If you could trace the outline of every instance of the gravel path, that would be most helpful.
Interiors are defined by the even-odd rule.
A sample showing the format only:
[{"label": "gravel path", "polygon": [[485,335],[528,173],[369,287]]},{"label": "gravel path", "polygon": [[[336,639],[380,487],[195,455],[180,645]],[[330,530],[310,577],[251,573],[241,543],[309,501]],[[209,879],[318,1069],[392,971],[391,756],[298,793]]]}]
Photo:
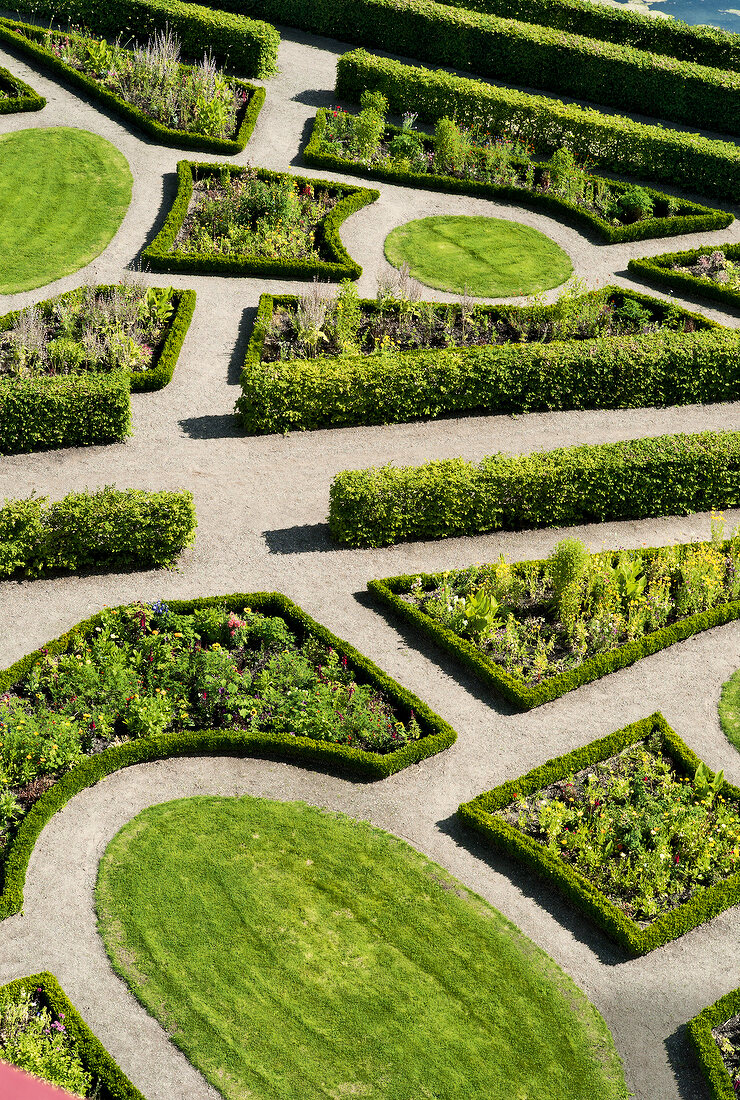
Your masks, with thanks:
[{"label": "gravel path", "polygon": [[[686,1019],[740,982],[737,948],[740,910],[735,908],[644,959],[627,961],[601,934],[536,879],[459,832],[452,817],[460,801],[657,709],[707,762],[740,783],[740,759],[721,734],[715,710],[721,685],[740,663],[740,623],[709,631],[528,714],[512,714],[449,660],[381,615],[363,596],[367,579],[405,571],[443,569],[505,554],[514,559],[544,556],[562,535],[556,530],[504,533],[366,551],[332,550],[325,527],[329,481],[342,468],[461,455],[474,458],[498,449],[513,452],[679,431],[740,427],[740,404],[618,411],[498,416],[254,438],[240,436],[231,417],[244,342],[262,289],[294,292],[297,284],[172,276],[173,284],[197,289],[198,305],[173,382],[160,393],[133,396],[135,436],[124,444],[0,458],[0,498],[37,492],[55,497],[86,487],[193,488],[199,519],[198,545],[184,556],[180,570],[1,584],[0,589],[0,666],[6,665],[104,604],[266,589],[283,591],[427,701],[457,729],[460,739],[450,751],[371,786],[279,763],[211,758],[163,762],[126,769],[77,796],[45,828],[29,865],[25,912],[0,927],[0,981],[47,967],[53,971],[96,1033],[149,1100],[199,1099],[215,1095],[112,973],[97,935],[93,903],[95,869],[106,844],[125,821],[151,803],[203,793],[260,794],[340,809],[403,836],[492,902],[562,965],[604,1014],[624,1060],[628,1081],[638,1100],[705,1098],[680,1029]],[[74,125],[105,135],[127,155],[135,180],[132,204],[117,236],[91,267],[40,290],[0,299],[0,314],[89,281],[116,281],[158,229],[173,196],[177,150],[160,148],[2,49],[0,61],[50,100],[44,112],[0,118],[0,132],[39,126]],[[344,223],[343,240],[365,269],[358,289],[370,296],[383,269],[382,240],[391,227],[423,214],[485,212],[522,221],[547,233],[571,254],[576,272],[591,285],[624,282],[629,257],[740,238],[740,221],[724,232],[606,247],[542,215],[484,201],[380,184],[381,199]],[[333,103],[334,65],[342,44],[289,32],[280,49],[281,75],[269,82],[267,101],[242,162],[327,176],[302,166],[299,151],[317,107]],[[708,535],[708,515],[587,526],[574,532],[594,549],[690,540]],[[707,315],[734,325],[735,317],[705,308]]]}]

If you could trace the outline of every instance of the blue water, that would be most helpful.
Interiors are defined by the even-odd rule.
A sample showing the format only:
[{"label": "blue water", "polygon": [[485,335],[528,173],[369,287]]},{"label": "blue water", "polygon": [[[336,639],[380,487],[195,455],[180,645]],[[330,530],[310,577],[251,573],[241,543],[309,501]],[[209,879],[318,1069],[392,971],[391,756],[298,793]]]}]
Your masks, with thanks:
[{"label": "blue water", "polygon": [[707,24],[735,32],[740,33],[740,0],[736,9],[720,7],[708,0],[639,0],[639,2],[620,5],[637,10],[655,13],[661,13],[692,24]]}]

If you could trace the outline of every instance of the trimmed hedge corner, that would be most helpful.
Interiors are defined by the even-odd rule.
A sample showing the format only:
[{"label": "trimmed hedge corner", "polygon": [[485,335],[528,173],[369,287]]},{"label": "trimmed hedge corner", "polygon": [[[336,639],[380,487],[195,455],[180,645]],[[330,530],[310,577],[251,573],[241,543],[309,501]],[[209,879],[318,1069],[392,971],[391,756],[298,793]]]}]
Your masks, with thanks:
[{"label": "trimmed hedge corner", "polygon": [[[444,574],[417,574],[368,581],[368,589],[379,601],[456,659],[489,689],[521,710],[529,710],[560,697],[577,688],[634,663],[698,633],[740,619],[740,601],[733,601],[686,617],[609,651],[584,660],[577,668],[553,676],[535,685],[529,685],[520,677],[510,674],[500,665],[486,656],[472,643],[441,624],[402,597],[409,593],[414,579],[420,576],[423,589],[428,591],[437,588]],[[651,551],[641,550],[642,558],[649,558]]]},{"label": "trimmed hedge corner", "polygon": [[0,115],[19,112],[29,112],[43,109],[48,101],[30,86],[12,74],[9,70],[0,67]]},{"label": "trimmed hedge corner", "polygon": [[708,277],[699,276],[684,272],[672,270],[674,264],[685,266],[694,265],[699,256],[708,255],[716,251],[724,253],[725,257],[734,262],[740,261],[740,244],[727,244],[716,246],[707,246],[682,252],[664,253],[659,256],[631,259],[628,264],[628,269],[635,274],[671,292],[675,290],[684,295],[715,300],[735,308],[740,308],[740,288],[719,283]]},{"label": "trimmed hedge corner", "polygon": [[[349,772],[369,780],[382,779],[447,748],[456,741],[456,732],[417,697],[398,684],[352,646],[344,642],[281,593],[258,593],[208,597],[203,599],[169,601],[170,609],[184,615],[198,608],[216,605],[238,612],[248,607],[267,615],[280,616],[299,637],[314,636],[347,659],[348,666],[362,682],[373,685],[404,717],[414,713],[423,737],[387,754],[370,753],[354,747],[287,735],[208,730],[139,738],[83,759],[66,773],[37,801],[25,817],[11,845],[5,867],[4,889],[0,899],[0,920],[22,910],[26,868],[37,839],[49,819],[77,793],[123,767],[173,756],[218,755],[245,755],[290,761]],[[65,651],[76,637],[94,630],[100,619],[99,614],[77,624],[69,631],[0,673],[0,695],[26,676],[36,659],[45,652],[54,655]]]},{"label": "trimmed hedge corner", "polygon": [[724,996],[689,1021],[687,1025],[687,1034],[696,1054],[700,1066],[706,1080],[711,1100],[737,1100],[737,1093],[734,1088],[731,1077],[726,1068],[712,1030],[740,1013],[740,989],[735,989]]},{"label": "trimmed hedge corner", "polygon": [[[321,108],[317,113],[312,134],[303,156],[307,163],[321,168],[424,189],[466,194],[498,201],[510,201],[519,206],[543,211],[561,222],[566,221],[578,227],[585,226],[607,243],[615,243],[673,236],[728,227],[734,220],[733,214],[681,199],[678,211],[671,216],[655,217],[625,225],[612,225],[608,220],[565,198],[551,192],[539,192],[516,186],[430,173],[417,173],[382,164],[363,164],[321,150],[326,124],[327,109]],[[670,196],[648,187],[644,188],[655,204],[666,202]],[[628,190],[632,184],[620,181],[607,180],[611,190],[618,194]],[[387,127],[388,134],[400,133],[396,127]],[[604,178],[594,174],[595,179]]]},{"label": "trimmed hedge corner", "polygon": [[[264,363],[261,359],[265,336],[276,306],[295,305],[295,296],[262,295],[240,378],[242,393],[235,407],[246,432],[264,433],[401,422],[451,415],[480,413],[495,414],[552,410],[665,406],[735,400],[740,396],[740,334],[686,311],[699,330],[688,334],[669,330],[649,335],[407,351],[359,356],[300,358]],[[605,287],[629,300],[659,308],[665,304],[635,291]],[[376,309],[375,300],[362,300],[362,307]]]},{"label": "trimmed hedge corner", "polygon": [[93,0],[15,0],[13,7],[14,12],[31,14],[36,18],[53,20],[59,25],[71,24],[105,36],[115,37],[128,30],[141,42],[160,31],[170,30],[180,41],[184,57],[197,61],[206,53],[210,53],[218,64],[243,76],[265,78],[277,72],[277,54],[280,38],[276,28],[261,20],[256,20],[222,10],[209,10],[202,5],[181,0],[119,0],[114,4],[106,4]]},{"label": "trimmed hedge corner", "polygon": [[131,489],[121,491],[110,486],[95,492],[72,493],[49,505],[46,497],[8,500],[0,507],[0,578],[23,574],[34,577],[57,571],[76,572],[93,569],[148,568],[172,565],[180,553],[193,543],[197,524],[193,496],[189,491],[148,491]]},{"label": "trimmed hedge corner", "polygon": [[333,480],[330,491],[329,523],[331,535],[338,543],[351,547],[382,547],[407,539],[434,539],[506,529],[517,530],[540,526],[567,527],[575,524],[661,515],[681,515],[713,508],[736,507],[740,502],[740,432],[710,432],[670,435],[605,444],[576,446],[522,456],[491,455],[476,464],[459,459],[440,460],[413,467],[384,467],[340,472]]},{"label": "trimmed hedge corner", "polygon": [[0,987],[0,1003],[13,999],[24,993],[38,996],[42,1003],[57,1019],[63,1018],[65,1031],[73,1041],[75,1049],[84,1067],[99,1083],[99,1100],[145,1100],[90,1029],[65,993],[57,980],[51,973],[45,971],[12,981]]},{"label": "trimmed hedge corner", "polygon": [[[104,87],[97,81],[67,64],[42,45],[46,37],[46,30],[6,19],[0,19],[0,41],[31,58],[72,85],[81,88],[94,100],[112,109],[162,144],[184,149],[226,154],[242,152],[250,137],[265,99],[265,90],[240,80],[233,80],[237,87],[249,95],[249,99],[241,112],[237,135],[233,139],[215,138],[167,127]],[[66,31],[68,38],[78,40],[86,36]],[[3,108],[0,99],[0,114]]]},{"label": "trimmed hedge corner", "polygon": [[[696,890],[689,900],[657,918],[644,928],[627,916],[583,875],[535,840],[497,816],[495,812],[509,805],[515,797],[530,795],[583,769],[610,758],[626,748],[655,734],[660,736],[662,752],[668,756],[679,774],[692,777],[701,761],[672,729],[659,711],[648,717],[565,755],[551,760],[517,779],[511,780],[459,807],[457,813],[459,820],[485,837],[494,847],[533,870],[553,886],[631,955],[641,956],[679,937],[740,901],[740,873],[736,872],[719,884]],[[720,791],[727,798],[740,802],[740,790],[725,781]]]},{"label": "trimmed hedge corner", "polygon": [[324,261],[278,260],[210,254],[201,256],[173,251],[173,244],[188,212],[195,176],[214,176],[226,169],[233,175],[245,172],[246,168],[229,165],[180,161],[178,165],[178,187],[175,199],[163,227],[155,239],[142,253],[142,258],[154,271],[193,274],[215,274],[239,277],[249,276],[300,279],[326,278],[331,280],[358,279],[363,269],[350,256],[341,241],[338,227],[353,213],[379,198],[379,191],[329,181],[313,179],[257,168],[259,179],[268,180],[288,176],[302,186],[321,186],[344,195],[316,229],[317,242],[328,256]]},{"label": "trimmed hedge corner", "polygon": [[569,148],[581,162],[589,161],[600,168],[653,181],[663,181],[699,194],[735,201],[740,187],[740,149],[735,144],[635,121],[539,95],[533,95],[445,72],[408,65],[358,49],[343,55],[337,62],[336,94],[341,100],[358,101],[363,90],[380,90],[389,101],[390,110],[399,115],[407,111],[415,112],[421,120],[433,124],[445,115],[466,126],[478,124],[495,134],[524,140],[544,156],[560,147]]}]

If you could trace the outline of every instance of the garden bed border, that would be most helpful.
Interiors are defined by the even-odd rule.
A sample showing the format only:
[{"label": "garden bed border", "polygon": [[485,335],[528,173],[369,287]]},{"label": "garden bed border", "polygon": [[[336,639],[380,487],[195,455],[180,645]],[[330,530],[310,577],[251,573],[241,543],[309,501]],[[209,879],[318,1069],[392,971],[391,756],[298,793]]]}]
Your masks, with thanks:
[{"label": "garden bed border", "polygon": [[[495,815],[496,811],[510,804],[515,797],[531,795],[589,766],[605,760],[655,733],[660,734],[663,752],[671,759],[679,775],[693,776],[701,761],[670,726],[660,711],[613,733],[545,763],[516,779],[510,780],[458,807],[457,816],[462,823],[481,834],[495,847],[544,878],[632,956],[642,956],[684,934],[740,901],[740,872],[736,872],[720,883],[696,890],[689,900],[659,917],[644,928],[627,916],[583,875],[537,841]],[[725,781],[721,788],[722,794],[740,802],[740,790]]]},{"label": "garden bed border", "polygon": [[740,1014],[740,988],[730,992],[705,1009],[687,1023],[686,1027],[688,1037],[693,1047],[707,1084],[711,1100],[737,1100],[737,1095],[713,1034],[712,1029],[724,1023],[735,1015]]},{"label": "garden bed border", "polygon": [[628,265],[628,270],[647,281],[667,289],[671,294],[676,289],[680,294],[695,297],[712,299],[735,308],[740,308],[740,287],[733,288],[716,282],[708,277],[697,276],[689,273],[671,270],[672,264],[679,263],[685,266],[695,262],[700,255],[706,255],[716,251],[723,252],[727,258],[733,261],[740,261],[740,244],[722,244],[724,245],[704,246],[696,249],[662,254],[656,256],[630,259]]},{"label": "garden bed border", "polygon": [[0,67],[0,89],[8,93],[8,98],[0,97],[0,115],[22,112],[29,112],[43,109],[46,105],[46,98],[37,93],[33,88],[5,68]]}]

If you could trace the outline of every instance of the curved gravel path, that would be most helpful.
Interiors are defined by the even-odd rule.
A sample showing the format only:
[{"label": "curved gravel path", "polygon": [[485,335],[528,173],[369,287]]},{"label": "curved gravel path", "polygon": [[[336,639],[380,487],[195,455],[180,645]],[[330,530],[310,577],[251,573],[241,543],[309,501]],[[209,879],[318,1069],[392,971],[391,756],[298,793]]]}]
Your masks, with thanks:
[{"label": "curved gravel path", "polygon": [[[104,604],[264,589],[280,589],[417,693],[452,724],[460,738],[451,750],[378,784],[363,784],[280,763],[210,758],[159,762],[123,770],[75,797],[45,828],[29,865],[25,912],[0,926],[0,982],[45,967],[51,969],[115,1058],[150,1100],[216,1096],[111,972],[96,930],[93,891],[97,863],[108,841],[129,817],[153,802],[205,793],[297,798],[362,817],[409,840],[491,901],[562,965],[604,1014],[624,1060],[628,1081],[638,1100],[703,1100],[706,1093],[688,1053],[680,1025],[739,981],[740,909],[735,908],[644,959],[627,961],[602,935],[533,877],[458,832],[453,815],[460,801],[657,709],[704,759],[740,783],[740,759],[721,734],[715,709],[721,685],[740,663],[740,623],[712,630],[527,714],[512,714],[448,659],[383,617],[363,596],[368,578],[405,571],[443,569],[505,554],[515,559],[545,556],[562,535],[554,530],[496,534],[366,551],[334,550],[325,527],[329,483],[335,471],[388,461],[407,462],[457,455],[474,458],[498,449],[512,452],[707,428],[740,428],[740,403],[702,407],[498,416],[254,438],[240,436],[231,415],[245,339],[261,290],[294,292],[298,284],[172,276],[173,284],[197,289],[198,307],[172,383],[160,393],[133,395],[135,437],[125,444],[0,458],[0,498],[36,492],[58,497],[74,489],[104,485],[194,489],[199,520],[198,542],[178,570],[0,584],[0,666],[6,665]],[[42,113],[0,118],[0,131],[64,124],[83,127],[107,137],[126,154],[135,178],[132,204],[116,238],[91,267],[40,290],[0,299],[2,313],[89,281],[116,281],[158,229],[173,196],[178,151],[157,146],[2,49],[0,63],[29,82],[50,101]],[[343,240],[365,269],[358,289],[373,296],[378,274],[387,268],[381,245],[391,227],[424,214],[482,212],[513,218],[548,233],[571,254],[576,273],[592,285],[624,281],[629,257],[740,238],[740,221],[724,232],[606,247],[544,216],[489,202],[378,184],[382,198],[344,223]],[[267,99],[248,149],[233,161],[327,176],[302,166],[299,151],[317,106],[332,104],[335,58],[346,46],[287,31],[280,50],[281,75],[269,82]],[[707,536],[708,515],[595,525],[574,530],[592,547],[652,545]],[[686,303],[727,324],[737,324],[734,316]],[[150,276],[156,286],[171,278]]]}]

